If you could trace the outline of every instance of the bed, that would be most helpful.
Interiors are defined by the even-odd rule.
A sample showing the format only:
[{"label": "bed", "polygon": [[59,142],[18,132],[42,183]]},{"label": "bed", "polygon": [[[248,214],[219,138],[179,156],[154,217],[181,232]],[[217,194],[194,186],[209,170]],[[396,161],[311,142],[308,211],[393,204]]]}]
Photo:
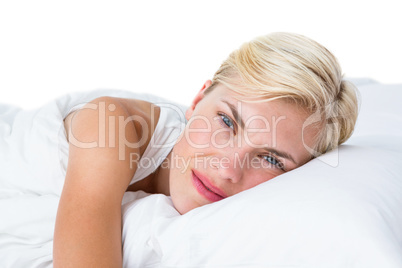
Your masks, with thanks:
[{"label": "bed", "polygon": [[[126,192],[123,201],[123,233],[124,267],[265,267],[273,268],[294,267],[325,267],[402,268],[402,105],[402,84],[392,85],[381,84],[370,79],[353,79],[361,95],[360,113],[355,132],[347,143],[297,169],[277,177],[256,187],[216,203],[195,209],[182,216],[173,208],[170,198],[163,195],[151,195],[141,192]],[[67,163],[68,150],[62,120],[74,107],[99,96],[106,95],[121,97],[139,97],[137,93],[112,90],[95,90],[68,94],[36,110],[25,110],[4,104],[0,105],[0,267],[52,267],[52,237],[57,207]],[[144,100],[150,95],[140,95]]]}]

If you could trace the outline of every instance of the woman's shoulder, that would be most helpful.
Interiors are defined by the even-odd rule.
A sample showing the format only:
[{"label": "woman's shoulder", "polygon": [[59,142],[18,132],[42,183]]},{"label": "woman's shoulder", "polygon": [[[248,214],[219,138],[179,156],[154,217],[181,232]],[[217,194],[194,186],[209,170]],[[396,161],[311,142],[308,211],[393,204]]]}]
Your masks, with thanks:
[{"label": "woman's shoulder", "polygon": [[141,136],[141,140],[144,140],[144,145],[146,146],[141,146],[140,150],[140,154],[142,155],[150,141],[160,117],[161,110],[159,106],[153,103],[144,100],[136,99],[116,98],[118,102],[122,105],[127,112],[128,116],[126,120],[132,121],[134,124],[137,131]]},{"label": "woman's shoulder", "polygon": [[[110,133],[112,133],[110,128],[114,128],[114,133],[118,136],[125,135],[126,127],[129,124],[134,124],[136,132],[139,136],[140,144],[140,155],[144,152],[151,138],[159,120],[161,108],[155,104],[145,100],[125,98],[113,97],[108,96],[106,97],[100,97],[93,100],[81,108],[70,113],[64,120],[64,124],[67,135],[67,139],[69,140],[69,134],[72,133],[77,126],[73,126],[75,116],[82,110],[89,109],[93,112],[97,113],[98,123],[99,127]],[[106,123],[102,124],[102,117],[105,122]],[[114,116],[113,123],[111,119]]]},{"label": "woman's shoulder", "polygon": [[160,107],[157,105],[148,101],[144,100],[137,99],[121,98],[113,98],[117,100],[127,111],[128,115],[133,117],[134,120],[137,116],[139,116],[146,120],[150,120],[151,124],[155,126],[158,120],[160,113]]}]

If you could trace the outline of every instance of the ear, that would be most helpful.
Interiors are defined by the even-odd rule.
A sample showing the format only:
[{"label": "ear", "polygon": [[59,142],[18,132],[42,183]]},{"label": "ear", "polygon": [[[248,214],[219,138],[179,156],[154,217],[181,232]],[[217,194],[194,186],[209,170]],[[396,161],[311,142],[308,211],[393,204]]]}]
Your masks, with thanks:
[{"label": "ear", "polygon": [[211,86],[212,82],[211,80],[207,80],[203,85],[202,87],[195,97],[191,105],[186,111],[185,116],[187,120],[189,120],[195,109],[197,105],[204,97],[205,96],[204,91]]}]

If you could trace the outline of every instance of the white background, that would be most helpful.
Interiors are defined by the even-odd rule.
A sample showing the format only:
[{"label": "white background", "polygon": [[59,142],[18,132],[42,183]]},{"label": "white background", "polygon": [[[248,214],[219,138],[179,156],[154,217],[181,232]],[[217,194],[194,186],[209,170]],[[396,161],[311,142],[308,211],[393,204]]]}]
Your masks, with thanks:
[{"label": "white background", "polygon": [[271,32],[282,31],[296,32],[310,37],[321,43],[334,53],[340,61],[346,77],[369,77],[384,83],[401,83],[402,44],[401,33],[402,19],[400,1],[301,1],[264,1],[250,0],[244,1],[226,0],[180,1],[171,0],[165,1],[74,1],[42,1],[10,1],[0,0],[0,102],[18,105],[27,108],[34,108],[68,92],[105,88],[121,89],[157,94],[188,105],[205,80],[210,79],[215,71],[230,52],[249,39]]}]

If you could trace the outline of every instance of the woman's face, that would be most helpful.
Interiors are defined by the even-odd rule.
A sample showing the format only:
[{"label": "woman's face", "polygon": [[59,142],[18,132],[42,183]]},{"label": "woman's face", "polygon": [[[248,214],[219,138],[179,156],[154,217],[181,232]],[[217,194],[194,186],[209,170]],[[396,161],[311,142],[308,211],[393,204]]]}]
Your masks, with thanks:
[{"label": "woman's face", "polygon": [[303,125],[309,115],[305,111],[294,104],[288,103],[283,100],[276,100],[268,102],[250,103],[239,101],[235,98],[242,96],[219,84],[208,94],[204,95],[204,91],[211,83],[207,81],[194,100],[192,106],[185,112],[188,123],[178,142],[174,147],[171,156],[169,182],[170,194],[175,207],[182,214],[201,206],[212,203],[246,190],[286,172],[300,166],[310,160],[311,156],[306,148],[312,148],[317,130],[309,127],[303,129]]}]

